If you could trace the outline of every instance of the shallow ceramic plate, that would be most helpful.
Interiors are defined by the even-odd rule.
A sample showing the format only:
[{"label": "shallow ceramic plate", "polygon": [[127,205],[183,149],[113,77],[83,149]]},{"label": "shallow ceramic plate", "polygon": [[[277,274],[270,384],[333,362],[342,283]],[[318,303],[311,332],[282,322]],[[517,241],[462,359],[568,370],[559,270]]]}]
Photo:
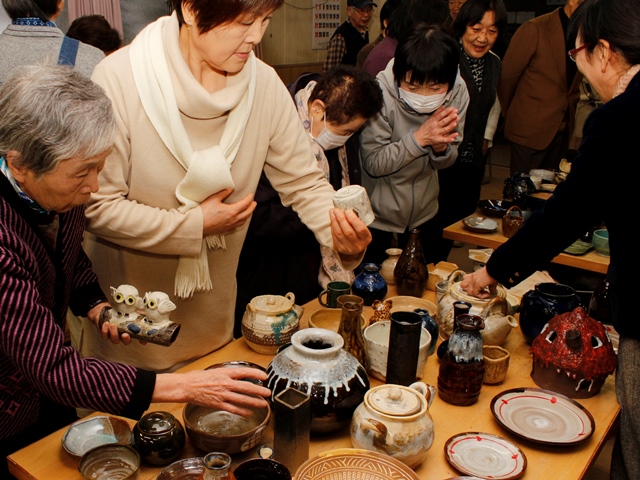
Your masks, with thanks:
[{"label": "shallow ceramic plate", "polygon": [[352,479],[383,480],[420,480],[415,472],[403,463],[393,457],[375,452],[361,449],[344,448],[324,452],[302,464],[296,473],[296,480],[343,480],[347,478]]},{"label": "shallow ceramic plate", "polygon": [[197,480],[200,476],[204,469],[204,466],[202,457],[197,457],[195,458],[189,458],[176,461],[164,468],[157,477],[156,480]]},{"label": "shallow ceramic plate", "polygon": [[497,230],[499,224],[494,220],[481,216],[472,216],[464,219],[463,222],[464,227],[471,231],[475,233],[491,233]]},{"label": "shallow ceramic plate", "polygon": [[492,400],[490,406],[491,411],[495,418],[505,429],[522,438],[539,443],[551,445],[573,445],[583,442],[591,436],[595,429],[595,422],[591,414],[579,403],[561,394],[547,390],[532,388],[518,388],[505,391],[495,396]]},{"label": "shallow ceramic plate", "polygon": [[564,250],[564,253],[575,255],[582,255],[586,253],[593,248],[592,242],[586,242],[580,239],[572,244]]},{"label": "shallow ceramic plate", "polygon": [[445,444],[445,455],[450,464],[460,472],[482,478],[488,478],[496,480],[511,480],[519,478],[523,475],[527,465],[527,459],[523,452],[516,445],[501,437],[487,433],[473,432],[469,432],[452,436]]},{"label": "shallow ceramic plate", "polygon": [[91,449],[100,445],[111,444],[131,445],[132,441],[132,433],[128,423],[124,420],[115,417],[107,416],[96,416],[74,422],[67,430],[63,436],[62,441],[63,448],[70,454],[77,457],[81,457],[85,453]]},{"label": "shallow ceramic plate", "polygon": [[[339,328],[342,312],[342,308],[323,308],[312,313],[308,318],[308,323],[310,328],[321,328],[337,332]],[[361,314],[361,322],[363,330],[368,325],[368,322],[365,317]]]},{"label": "shallow ceramic plate", "polygon": [[426,309],[433,318],[437,313],[437,307],[433,302],[419,298],[410,296],[395,296],[385,299],[393,301],[392,302],[391,312],[400,311],[408,311],[412,312],[416,309]]},{"label": "shallow ceramic plate", "polygon": [[509,200],[494,200],[486,199],[478,201],[478,206],[482,213],[488,217],[498,218],[502,218],[507,211],[513,204],[513,202]]}]

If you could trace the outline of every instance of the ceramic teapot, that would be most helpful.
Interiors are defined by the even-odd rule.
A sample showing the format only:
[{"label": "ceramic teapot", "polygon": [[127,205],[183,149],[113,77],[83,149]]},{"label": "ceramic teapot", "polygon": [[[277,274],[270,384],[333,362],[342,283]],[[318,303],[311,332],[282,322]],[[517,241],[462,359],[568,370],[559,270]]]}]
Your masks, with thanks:
[{"label": "ceramic teapot", "polygon": [[461,277],[466,273],[462,270],[456,270],[449,276],[447,290],[438,305],[438,312],[437,317],[439,329],[439,335],[444,341],[450,337],[454,329],[454,310],[453,303],[457,301],[463,301],[471,304],[471,310],[467,313],[482,316],[486,328],[482,329],[483,345],[500,345],[505,341],[507,336],[513,328],[518,327],[518,322],[512,314],[512,309],[506,298],[506,290],[502,285],[497,285],[497,294],[487,299],[481,299],[469,295],[460,287]]},{"label": "ceramic teapot", "polygon": [[279,347],[290,342],[291,336],[299,330],[299,322],[304,310],[301,306],[295,304],[295,295],[289,291],[285,296],[275,295],[265,295],[254,297],[247,306],[242,321],[242,333],[247,343],[254,351],[264,354],[275,355]]},{"label": "ceramic teapot", "polygon": [[391,384],[383,384],[368,391],[363,401],[355,411],[351,422],[350,433],[353,446],[389,455],[399,460],[414,469],[424,461],[434,438],[434,426],[432,418],[428,410],[436,394],[436,388],[421,382],[415,382],[408,387]]}]

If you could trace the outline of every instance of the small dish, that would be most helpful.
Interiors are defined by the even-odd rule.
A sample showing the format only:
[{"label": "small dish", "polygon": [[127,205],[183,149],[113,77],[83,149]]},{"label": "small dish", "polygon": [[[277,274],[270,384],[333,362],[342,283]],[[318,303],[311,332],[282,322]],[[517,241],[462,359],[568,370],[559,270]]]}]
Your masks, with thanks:
[{"label": "small dish", "polygon": [[410,468],[400,461],[388,455],[363,449],[343,448],[323,452],[318,456],[307,461],[298,468],[295,476],[296,480],[338,480],[348,478],[366,478],[370,480],[419,480],[417,474]]},{"label": "small dish", "polygon": [[575,255],[584,255],[593,248],[592,242],[586,242],[580,239],[572,244],[564,250],[564,253]]},{"label": "small dish", "polygon": [[502,218],[508,209],[513,206],[513,202],[509,200],[496,200],[487,199],[478,201],[478,206],[481,211],[485,216],[489,217],[498,218]]},{"label": "small dish", "polygon": [[491,233],[496,231],[498,227],[498,223],[494,220],[481,216],[472,216],[464,219],[463,222],[464,227],[471,231],[475,233]]},{"label": "small dish", "polygon": [[552,182],[554,181],[556,174],[557,173],[552,170],[542,169],[531,169],[529,172],[529,176],[534,176],[541,177],[543,181]]},{"label": "small dish", "polygon": [[63,449],[73,456],[80,457],[88,451],[100,445],[111,444],[132,445],[132,432],[128,423],[124,420],[115,417],[107,416],[96,416],[74,422],[67,430],[63,436],[62,443]]},{"label": "small dish", "polygon": [[84,479],[88,480],[105,479],[133,480],[138,478],[140,468],[141,458],[138,452],[132,446],[117,444],[104,444],[87,451],[81,458],[78,465],[78,469]]},{"label": "small dish", "polygon": [[490,404],[490,410],[498,422],[508,431],[524,439],[543,444],[567,446],[580,443],[588,439],[593,433],[595,429],[595,421],[586,408],[577,402],[561,394],[546,390],[534,388],[517,388],[502,392],[494,397]]},{"label": "small dish", "polygon": [[487,433],[475,432],[467,432],[450,437],[445,444],[445,455],[450,464],[462,473],[483,478],[489,478],[493,480],[513,480],[522,477],[527,467],[527,460],[523,451],[513,443],[501,437]]},{"label": "small dish", "polygon": [[395,296],[385,299],[393,301],[392,302],[391,312],[402,311],[407,311],[412,312],[417,309],[426,309],[433,318],[437,313],[437,306],[433,302],[419,298],[410,296]]},{"label": "small dish", "polygon": [[176,461],[167,466],[161,471],[156,480],[198,480],[204,469],[203,458],[201,457],[197,457],[195,458],[188,458]]}]

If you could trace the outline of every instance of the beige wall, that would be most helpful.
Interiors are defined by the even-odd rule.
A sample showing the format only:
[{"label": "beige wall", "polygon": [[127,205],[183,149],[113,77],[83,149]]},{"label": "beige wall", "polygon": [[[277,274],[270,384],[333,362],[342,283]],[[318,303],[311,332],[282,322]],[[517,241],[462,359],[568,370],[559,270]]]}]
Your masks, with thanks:
[{"label": "beige wall", "polygon": [[[275,12],[262,40],[263,60],[277,69],[279,73],[293,71],[294,79],[301,73],[308,71],[319,71],[326,56],[326,50],[312,50],[311,45],[312,4],[313,0],[288,0],[283,6]],[[379,1],[370,26],[370,40],[375,39],[379,34],[379,10],[384,2]],[[342,0],[341,21],[346,20],[346,0]],[[284,82],[291,81],[283,78]],[[293,8],[292,4],[300,8]]]}]

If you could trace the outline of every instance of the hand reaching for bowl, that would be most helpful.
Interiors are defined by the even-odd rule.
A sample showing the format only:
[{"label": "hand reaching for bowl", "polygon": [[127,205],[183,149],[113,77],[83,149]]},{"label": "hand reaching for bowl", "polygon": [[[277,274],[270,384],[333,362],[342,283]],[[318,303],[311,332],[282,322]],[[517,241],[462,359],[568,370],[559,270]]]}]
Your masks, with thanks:
[{"label": "hand reaching for bowl", "polygon": [[206,370],[195,370],[183,373],[157,374],[156,383],[151,402],[164,402],[187,403],[223,410],[246,417],[251,415],[252,411],[243,407],[254,407],[258,408],[266,406],[267,402],[263,397],[268,397],[272,394],[269,389],[246,380],[253,379],[265,381],[268,375],[263,371],[257,369],[244,367],[236,368],[218,368]]},{"label": "hand reaching for bowl", "polygon": [[485,267],[470,274],[466,274],[459,286],[469,295],[484,299],[496,295],[496,286],[498,282],[489,275]]}]

